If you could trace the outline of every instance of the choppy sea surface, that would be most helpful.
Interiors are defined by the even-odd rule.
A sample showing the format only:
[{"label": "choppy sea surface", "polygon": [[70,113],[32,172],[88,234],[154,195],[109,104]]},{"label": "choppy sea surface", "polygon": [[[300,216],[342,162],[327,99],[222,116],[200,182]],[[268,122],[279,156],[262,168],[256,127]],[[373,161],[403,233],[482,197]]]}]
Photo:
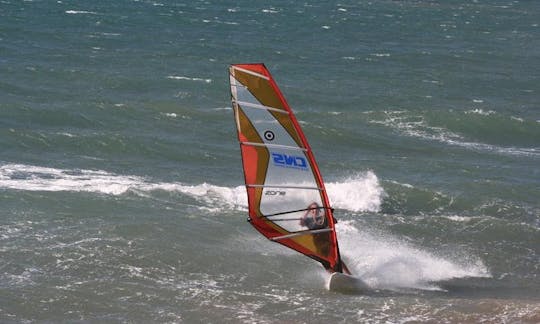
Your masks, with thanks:
[{"label": "choppy sea surface", "polygon": [[[39,322],[312,323],[415,323],[540,323],[540,3],[536,1],[487,0],[321,1],[127,1],[1,1],[0,6],[0,323]],[[317,263],[262,238],[246,221],[247,203],[230,101],[227,68],[230,63],[265,62],[297,115],[315,153],[336,212],[341,252],[352,271],[374,289],[369,294],[351,295],[327,290],[325,273]]]}]

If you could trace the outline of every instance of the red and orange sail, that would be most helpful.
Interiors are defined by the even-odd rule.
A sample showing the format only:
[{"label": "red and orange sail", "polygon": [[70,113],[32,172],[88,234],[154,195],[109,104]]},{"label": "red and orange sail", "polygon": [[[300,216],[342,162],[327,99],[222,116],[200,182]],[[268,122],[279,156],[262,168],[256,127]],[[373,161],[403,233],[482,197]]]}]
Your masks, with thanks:
[{"label": "red and orange sail", "polygon": [[245,182],[248,195],[249,215],[251,224],[263,235],[273,241],[284,245],[321,262],[329,272],[349,272],[341,261],[335,229],[335,223],[322,178],[312,152],[296,118],[269,72],[263,64],[236,64],[229,67],[232,102],[241,150]]}]

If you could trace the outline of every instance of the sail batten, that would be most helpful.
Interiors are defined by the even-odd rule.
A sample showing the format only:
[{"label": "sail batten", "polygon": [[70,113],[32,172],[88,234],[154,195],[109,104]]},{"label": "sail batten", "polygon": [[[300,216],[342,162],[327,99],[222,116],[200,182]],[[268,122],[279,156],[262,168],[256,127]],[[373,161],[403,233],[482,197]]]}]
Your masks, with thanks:
[{"label": "sail batten", "polygon": [[273,188],[280,189],[278,188],[289,189],[295,189],[314,190],[322,190],[322,188],[318,187],[301,186],[287,185],[268,185],[250,184],[246,184],[246,187],[257,188]]},{"label": "sail batten", "polygon": [[260,74],[251,70],[243,68],[233,65],[232,68],[233,69],[247,73],[267,80],[270,78],[268,76]]},{"label": "sail batten", "polygon": [[271,107],[257,104],[244,101],[233,101],[233,104],[237,104],[238,105],[247,107],[251,108],[268,110],[284,114],[288,114],[288,112],[281,109]]},{"label": "sail batten", "polygon": [[234,64],[230,68],[231,99],[236,123],[248,200],[248,208],[250,224],[267,238],[297,251],[320,262],[329,272],[342,272],[344,268],[340,255],[336,234],[334,217],[318,167],[306,138],[295,116],[268,70],[263,64]]},{"label": "sail batten", "polygon": [[240,142],[241,145],[243,145],[260,146],[267,147],[281,148],[285,149],[303,151],[307,151],[307,149],[293,146],[282,145],[265,143],[244,142]]},{"label": "sail batten", "polygon": [[334,230],[329,228],[327,229],[311,230],[293,233],[281,236],[271,238],[272,241],[276,241],[284,239],[291,238],[303,235],[317,234],[327,232],[333,231]]},{"label": "sail batten", "polygon": [[301,218],[288,218],[282,219],[272,218],[274,217],[286,214],[289,214],[299,212],[303,212],[318,209],[322,209],[326,207],[319,207],[315,208],[308,208],[297,210],[282,212],[277,213],[273,214],[260,216],[263,217],[268,218],[268,219],[273,221],[282,220],[289,220],[287,221],[294,220],[301,220]]}]

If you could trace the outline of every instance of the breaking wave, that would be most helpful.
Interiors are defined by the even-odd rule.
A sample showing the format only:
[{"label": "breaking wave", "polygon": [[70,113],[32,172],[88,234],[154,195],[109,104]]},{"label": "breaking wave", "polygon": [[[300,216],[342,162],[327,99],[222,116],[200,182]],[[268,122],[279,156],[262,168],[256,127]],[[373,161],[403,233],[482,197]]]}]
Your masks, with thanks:
[{"label": "breaking wave", "polygon": [[371,170],[367,172],[351,177],[342,182],[330,182],[325,185],[328,192],[330,201],[333,207],[348,210],[355,212],[379,212],[380,210],[383,199],[386,195],[377,177]]},{"label": "breaking wave", "polygon": [[[200,207],[207,210],[219,211],[224,208],[243,210],[247,209],[247,196],[244,186],[228,187],[206,183],[191,185],[178,182],[153,182],[148,178],[130,175],[120,175],[101,170],[67,169],[61,169],[20,164],[5,164],[0,167],[0,189],[5,189],[29,191],[64,191],[97,193],[111,195],[120,195],[128,193],[143,194],[154,191],[178,192],[195,199],[200,203]],[[378,212],[385,194],[374,172],[368,172],[347,179],[341,182],[331,182],[327,184],[329,198],[336,208],[344,209],[356,212],[363,211]]]}]

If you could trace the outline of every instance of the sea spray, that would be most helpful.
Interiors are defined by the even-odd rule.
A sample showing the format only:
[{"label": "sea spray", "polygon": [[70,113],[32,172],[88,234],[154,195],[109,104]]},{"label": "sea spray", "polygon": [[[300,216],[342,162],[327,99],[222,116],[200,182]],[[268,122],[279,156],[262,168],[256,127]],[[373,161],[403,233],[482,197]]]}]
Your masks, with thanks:
[{"label": "sea spray", "polygon": [[468,256],[468,263],[464,264],[458,260],[450,260],[444,257],[425,250],[410,243],[382,231],[364,227],[359,231],[355,220],[340,221],[337,225],[341,251],[352,272],[373,288],[378,289],[409,289],[440,290],[436,282],[457,278],[474,277],[490,277],[489,271],[480,259]]},{"label": "sea spray", "polygon": [[381,204],[385,196],[384,190],[380,184],[378,179],[374,172],[368,171],[348,178],[341,182],[330,182],[326,184],[330,201],[333,207],[347,210],[355,212],[376,212],[380,211]]}]

